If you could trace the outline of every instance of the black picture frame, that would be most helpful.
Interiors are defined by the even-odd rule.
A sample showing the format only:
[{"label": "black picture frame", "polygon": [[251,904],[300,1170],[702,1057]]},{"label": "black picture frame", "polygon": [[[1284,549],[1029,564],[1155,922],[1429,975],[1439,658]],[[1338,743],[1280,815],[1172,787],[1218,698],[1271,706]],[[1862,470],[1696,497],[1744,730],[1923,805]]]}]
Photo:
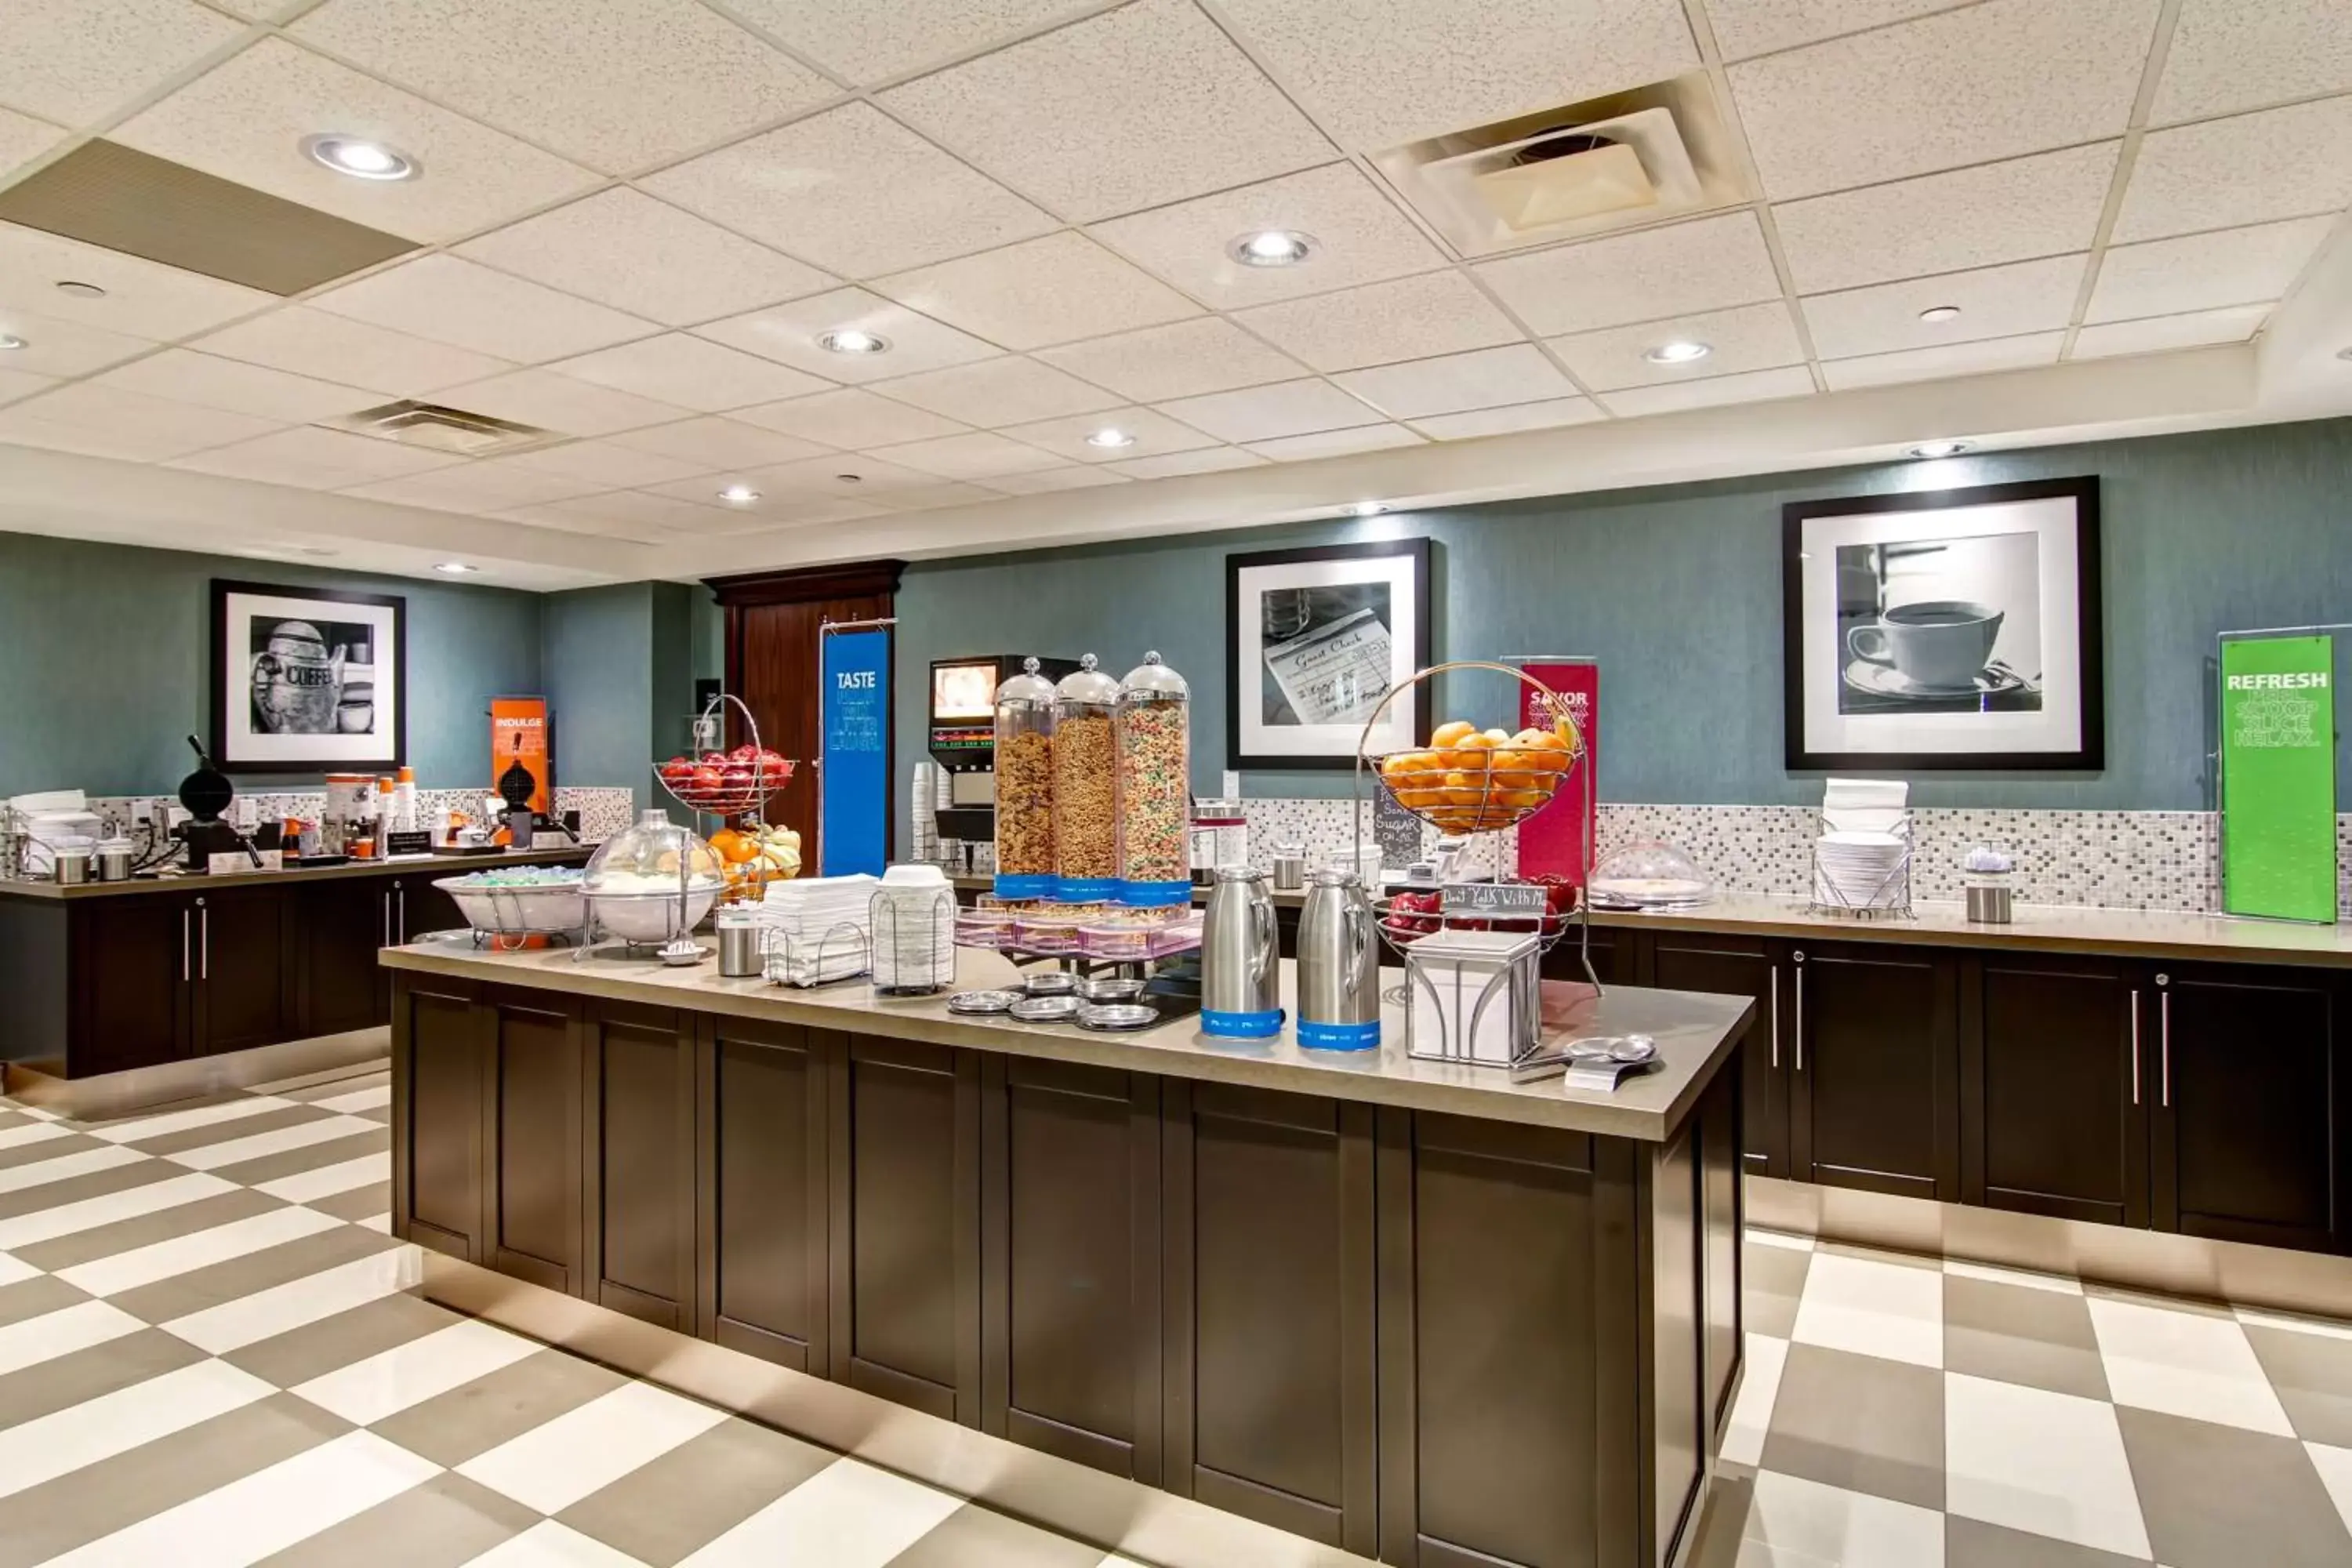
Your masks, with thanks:
[{"label": "black picture frame", "polygon": [[[2099,481],[2095,475],[1931,490],[1795,501],[1782,507],[1784,763],[1790,772],[1878,772],[2096,771],[2105,766]],[[1803,567],[1806,524],[1812,520],[1959,509],[2064,498],[2074,501],[2075,665],[2081,688],[2077,742],[2071,749],[2015,752],[1816,752],[1806,746]]]},{"label": "black picture frame", "polygon": [[[251,774],[342,772],[388,772],[406,763],[408,689],[406,661],[405,597],[306,586],[215,578],[211,582],[209,681],[211,754],[215,765],[223,773]],[[327,746],[341,736],[320,736],[321,749],[302,754],[256,756],[247,748],[247,732],[232,723],[233,705],[251,703],[251,657],[232,650],[232,602],[240,595],[257,595],[318,605],[324,621],[335,618],[324,612],[339,606],[389,612],[390,649],[374,649],[374,668],[391,670],[391,714],[383,732],[391,749]]]},{"label": "black picture frame", "polygon": [[[1243,574],[1251,569],[1343,561],[1410,559],[1413,632],[1408,655],[1413,672],[1427,668],[1432,662],[1431,584],[1432,551],[1428,536],[1229,554],[1227,558],[1223,648],[1226,667],[1226,766],[1237,770],[1346,770],[1356,765],[1353,749],[1332,754],[1244,751],[1242,702],[1255,691],[1256,669],[1245,669],[1235,650],[1241,646]],[[1412,744],[1426,745],[1433,723],[1424,690],[1415,690],[1397,700],[1413,699]]]}]

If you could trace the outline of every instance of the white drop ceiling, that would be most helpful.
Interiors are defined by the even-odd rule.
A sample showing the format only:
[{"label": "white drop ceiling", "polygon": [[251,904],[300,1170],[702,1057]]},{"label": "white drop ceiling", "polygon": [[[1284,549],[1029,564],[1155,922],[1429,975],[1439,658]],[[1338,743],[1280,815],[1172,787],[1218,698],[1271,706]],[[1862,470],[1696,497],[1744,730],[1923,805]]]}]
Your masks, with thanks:
[{"label": "white drop ceiling", "polygon": [[[2344,0],[10,0],[0,64],[0,190],[99,137],[415,241],[416,251],[292,300],[0,223],[0,527],[410,572],[464,558],[491,581],[535,587],[1246,525],[1333,512],[1360,499],[1429,504],[1882,458],[1931,437],[2003,446],[2352,413],[2352,21]],[[1743,198],[1730,206],[1474,260],[1455,254],[1371,162],[1393,148],[1684,76],[1712,96]],[[393,397],[420,397],[557,431],[563,444],[502,457],[458,458],[321,427]],[[322,171],[297,145],[321,131],[378,138],[419,159],[420,178],[373,184]],[[1311,258],[1288,269],[1241,266],[1228,244],[1266,227],[1313,236]],[[815,340],[843,327],[887,337],[887,353],[842,356]],[[1645,352],[1678,338],[1713,346],[1695,363],[1660,365]]]}]

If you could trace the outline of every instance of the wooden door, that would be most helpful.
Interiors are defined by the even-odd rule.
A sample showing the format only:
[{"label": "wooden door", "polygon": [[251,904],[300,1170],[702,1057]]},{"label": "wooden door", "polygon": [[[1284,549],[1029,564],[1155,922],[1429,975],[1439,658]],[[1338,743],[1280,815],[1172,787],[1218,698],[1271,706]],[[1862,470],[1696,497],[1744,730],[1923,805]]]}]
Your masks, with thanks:
[{"label": "wooden door", "polygon": [[1643,983],[1663,989],[1748,996],[1755,1001],[1757,1014],[1741,1047],[1744,1103],[1740,1143],[1747,1172],[1780,1178],[1789,1175],[1788,1105],[1780,994],[1783,972],[1780,950],[1764,939],[1663,931],[1649,935],[1649,963]]},{"label": "wooden door", "polygon": [[294,1037],[293,1022],[297,1012],[288,921],[289,905],[286,894],[275,887],[226,887],[198,895],[194,900],[197,931],[194,1050],[200,1054],[215,1054],[276,1043]]},{"label": "wooden door", "polygon": [[2157,1226],[2221,1239],[2329,1252],[2352,1251],[2352,1083],[2341,981],[2326,971],[2186,965],[2153,972],[2150,989],[2156,1003],[2154,1169]]},{"label": "wooden door", "polygon": [[195,973],[195,913],[188,898],[132,894],[80,901],[71,907],[68,962],[72,972],[68,1051],[70,1076],[81,1077],[177,1060],[190,1051],[192,989]]},{"label": "wooden door", "polygon": [[394,1106],[392,1169],[394,1235],[477,1264],[487,1262],[484,1140],[488,1131],[484,1101],[487,1011],[477,1006],[478,988],[470,982],[406,973],[395,987],[392,1027],[392,1085]]},{"label": "wooden door", "polygon": [[2053,1217],[2138,1226],[2149,1224],[2147,1059],[2139,1042],[2153,1017],[2131,964],[2091,957],[2042,957],[1990,951],[1962,961],[1962,1202]]},{"label": "wooden door", "polygon": [[696,1321],[696,1074],[693,1020],[678,1011],[616,1002],[590,1002],[583,1012],[582,1060],[587,1184],[584,1197],[585,1294],[600,1304],[675,1331],[692,1333]]},{"label": "wooden door", "polygon": [[293,914],[290,930],[297,997],[297,1030],[304,1037],[366,1028],[387,1022],[390,1015],[390,973],[376,962],[380,944],[389,938],[389,907],[382,879],[364,877],[299,885],[289,890]]},{"label": "wooden door", "polygon": [[484,1114],[486,1187],[481,1263],[532,1283],[567,1293],[583,1294],[582,1207],[584,1181],[582,1047],[576,1025],[580,1009],[577,1000],[551,992],[515,990],[486,993],[480,1009],[482,1074],[475,1091]]},{"label": "wooden door", "polygon": [[1790,947],[1792,1037],[1790,1055],[1791,1175],[1794,1179],[1948,1202],[1959,1202],[1957,955],[1921,947],[1889,944],[1807,944]]},{"label": "wooden door", "polygon": [[700,1054],[700,1123],[705,1128],[698,1195],[699,1334],[717,1342],[804,1373],[825,1376],[828,1367],[828,1086],[842,1068],[848,1039],[838,1033],[719,1016],[707,1019]]}]

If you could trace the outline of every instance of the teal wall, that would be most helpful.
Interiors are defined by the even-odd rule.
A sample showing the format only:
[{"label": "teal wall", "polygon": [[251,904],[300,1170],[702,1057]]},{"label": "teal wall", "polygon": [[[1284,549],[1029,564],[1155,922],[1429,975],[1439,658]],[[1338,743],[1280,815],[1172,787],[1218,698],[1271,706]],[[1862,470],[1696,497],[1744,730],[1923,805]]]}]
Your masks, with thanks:
[{"label": "teal wall", "polygon": [[[2220,630],[2352,619],[2352,419],[2059,447],[1400,514],[1370,520],[911,563],[898,596],[896,821],[922,740],[927,667],[931,658],[1011,650],[1073,657],[1090,650],[1120,673],[1154,647],[1192,683],[1194,787],[1213,791],[1224,763],[1223,559],[1228,552],[1401,534],[1434,540],[1433,650],[1440,660],[1533,652],[1594,655],[1601,661],[1601,796],[1643,803],[1800,803],[1819,798],[1819,778],[1782,767],[1780,507],[1788,500],[2091,473],[2102,479],[2107,768],[2095,773],[1915,775],[1914,799],[1926,805],[2190,810],[2206,805],[2204,665]],[[1353,787],[1345,771],[1247,773],[1249,794],[1339,795]],[[1458,693],[1465,705],[1503,705],[1499,679]],[[2352,808],[2352,764],[2339,770]]]},{"label": "teal wall", "polygon": [[681,749],[686,740],[685,716],[691,705],[692,641],[688,587],[667,582],[641,582],[546,595],[541,600],[541,655],[556,740],[559,780],[632,787],[641,806],[667,803],[652,778],[651,763]]}]

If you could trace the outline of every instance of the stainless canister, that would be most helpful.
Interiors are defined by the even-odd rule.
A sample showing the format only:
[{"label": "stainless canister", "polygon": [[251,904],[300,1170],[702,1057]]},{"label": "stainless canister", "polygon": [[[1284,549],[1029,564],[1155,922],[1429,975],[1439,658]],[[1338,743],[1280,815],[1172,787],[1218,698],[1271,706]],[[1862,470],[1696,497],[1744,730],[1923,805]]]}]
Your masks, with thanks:
[{"label": "stainless canister", "polygon": [[91,859],[89,851],[82,848],[58,848],[52,852],[52,876],[56,883],[65,885],[79,885],[89,880]]},{"label": "stainless canister", "polygon": [[1275,845],[1273,855],[1273,889],[1277,891],[1298,891],[1305,886],[1306,855],[1303,846],[1295,843]]},{"label": "stainless canister", "polygon": [[1969,922],[1989,923],[2012,923],[2013,888],[2006,883],[1972,881],[1965,887],[1966,918]]},{"label": "stainless canister", "polygon": [[1298,1014],[1297,1035],[1301,1047],[1349,1050],[1376,1048],[1380,1043],[1379,943],[1370,904],[1359,876],[1344,868],[1324,868],[1312,873],[1298,927],[1297,966]]},{"label": "stainless canister", "polygon": [[1278,1034],[1283,1021],[1278,991],[1278,951],[1275,910],[1265,873],[1251,866],[1221,867],[1206,904],[1202,941],[1202,1032],[1213,1036],[1265,1037]]},{"label": "stainless canister", "polygon": [[718,924],[719,973],[722,977],[738,978],[758,977],[763,973],[762,926],[751,921],[734,921],[722,919]]},{"label": "stainless canister", "polygon": [[107,839],[98,845],[96,854],[97,879],[103,882],[119,882],[130,879],[132,872],[133,847],[129,839]]}]

